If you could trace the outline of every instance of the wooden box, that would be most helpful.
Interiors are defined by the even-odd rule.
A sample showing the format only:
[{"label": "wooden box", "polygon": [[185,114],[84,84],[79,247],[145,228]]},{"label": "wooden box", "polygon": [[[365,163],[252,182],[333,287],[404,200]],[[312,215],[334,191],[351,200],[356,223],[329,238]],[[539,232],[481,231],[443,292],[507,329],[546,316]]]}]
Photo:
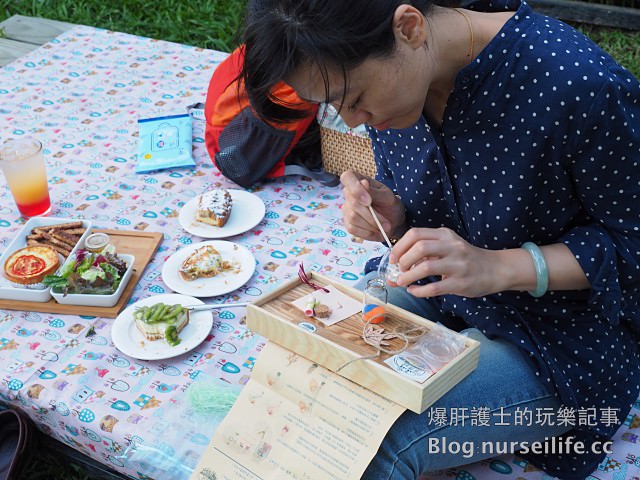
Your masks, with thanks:
[{"label": "wooden box", "polygon": [[[465,349],[451,361],[421,384],[397,372],[383,362],[392,355],[381,353],[377,358],[357,360],[342,368],[349,361],[377,353],[377,349],[365,343],[361,336],[363,325],[362,314],[358,313],[331,326],[326,326],[315,318],[306,316],[292,302],[312,292],[313,288],[296,278],[247,307],[247,326],[253,331],[296,353],[333,371],[340,369],[339,374],[417,413],[421,413],[477,367],[479,348],[478,342],[465,336],[460,336],[465,342]],[[406,329],[417,324],[430,329],[440,329],[444,327],[392,305],[386,305],[386,320],[381,325],[388,331]],[[314,273],[309,275],[314,283],[321,286],[331,286],[362,303],[362,292]],[[403,342],[393,339],[390,348],[402,348]],[[315,325],[315,329],[309,328],[309,324]],[[300,326],[304,322],[307,328]]]}]

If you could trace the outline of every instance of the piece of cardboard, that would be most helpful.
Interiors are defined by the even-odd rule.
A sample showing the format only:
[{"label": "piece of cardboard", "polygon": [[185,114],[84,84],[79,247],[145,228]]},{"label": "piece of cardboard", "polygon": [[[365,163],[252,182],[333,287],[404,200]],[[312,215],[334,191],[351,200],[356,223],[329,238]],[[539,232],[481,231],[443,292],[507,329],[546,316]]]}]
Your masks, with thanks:
[{"label": "piece of cardboard", "polygon": [[163,234],[156,232],[92,229],[92,233],[103,232],[109,235],[111,243],[115,245],[117,252],[130,254],[135,257],[133,273],[118,302],[113,307],[97,307],[59,304],[53,298],[46,302],[35,302],[6,299],[0,299],[0,309],[6,309],[49,313],[70,314],[114,318],[123,310],[132,294],[134,288],[144,271],[144,270],[155,254],[163,238]]},{"label": "piece of cardboard", "polygon": [[[384,353],[372,359],[360,359],[374,354],[378,351],[361,339],[363,323],[361,312],[328,327],[314,318],[305,316],[302,310],[292,305],[293,301],[312,292],[312,288],[296,278],[247,307],[247,327],[274,342],[351,380],[417,413],[421,413],[477,367],[480,343],[463,335],[465,350],[421,384],[391,369],[384,361],[392,355]],[[387,304],[385,321],[381,325],[388,332],[395,330],[406,331],[409,327],[417,325],[431,329],[444,327],[392,305]],[[362,292],[331,280],[319,274],[311,273],[312,281],[321,286],[330,285],[362,302]],[[397,339],[390,341],[390,348],[401,348],[404,342]]]}]

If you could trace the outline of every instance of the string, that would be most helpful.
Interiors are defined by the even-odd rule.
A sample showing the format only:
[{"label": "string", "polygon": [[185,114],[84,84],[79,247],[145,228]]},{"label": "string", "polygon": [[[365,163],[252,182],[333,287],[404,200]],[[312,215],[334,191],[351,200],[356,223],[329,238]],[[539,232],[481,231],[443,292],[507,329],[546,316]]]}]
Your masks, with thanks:
[{"label": "string", "polygon": [[375,212],[375,211],[371,205],[368,206],[368,207],[376,224],[383,236],[390,250],[392,247],[392,245],[378,218]]},{"label": "string", "polygon": [[[364,322],[361,338],[369,345],[375,348],[376,352],[372,354],[358,357],[350,360],[344,363],[336,369],[337,373],[352,363],[361,360],[373,359],[384,353],[391,355],[396,355],[401,353],[409,347],[410,343],[414,342],[427,332],[426,328],[418,326],[413,326],[404,331],[399,331],[395,330],[391,332],[385,333],[385,329],[380,327],[376,328],[371,322],[375,320],[379,315],[376,315]],[[401,347],[396,349],[392,349],[388,348],[390,340],[395,338],[400,339],[403,343]]]},{"label": "string", "polygon": [[301,282],[305,284],[310,286],[316,290],[322,290],[326,293],[330,293],[330,290],[324,287],[318,285],[312,282],[311,281],[304,269],[303,264],[304,263],[300,263],[299,268],[298,275]]},{"label": "string", "polygon": [[467,22],[470,34],[470,42],[469,53],[466,55],[470,58],[474,57],[473,56],[474,46],[474,33],[471,21],[469,17],[462,10],[455,8],[454,10],[465,18],[466,22]]},{"label": "string", "polygon": [[[365,343],[375,348],[376,353],[351,359],[340,366],[334,371],[337,373],[353,362],[360,360],[372,359],[378,357],[382,352],[391,355],[396,355],[406,350],[410,344],[418,339],[427,332],[426,328],[418,326],[413,326],[403,331],[396,331],[385,333],[385,329],[380,327],[375,327],[372,321],[376,320],[381,314],[372,317],[365,321],[362,317],[363,325],[361,337]],[[311,281],[304,269],[303,263],[300,263],[298,272],[299,280],[317,290],[322,290],[329,293],[329,290],[312,282]],[[403,343],[402,347],[395,349],[389,349],[389,341],[395,338],[400,339]],[[372,210],[375,221],[380,225],[375,214]],[[380,228],[384,235],[384,230],[380,227]]]}]

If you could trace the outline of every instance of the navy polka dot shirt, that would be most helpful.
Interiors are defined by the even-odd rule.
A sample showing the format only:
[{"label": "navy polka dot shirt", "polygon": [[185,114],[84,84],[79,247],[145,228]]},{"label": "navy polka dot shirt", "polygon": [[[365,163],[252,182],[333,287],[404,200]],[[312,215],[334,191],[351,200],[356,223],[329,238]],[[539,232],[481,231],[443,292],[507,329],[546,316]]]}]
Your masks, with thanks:
[{"label": "navy polka dot shirt", "polygon": [[[640,322],[640,83],[591,41],[562,22],[534,13],[527,4],[487,5],[482,10],[518,10],[491,43],[458,76],[446,108],[441,128],[431,127],[425,119],[407,130],[370,131],[380,179],[402,197],[411,227],[450,227],[472,244],[487,249],[516,248],[528,240],[540,245],[564,243],[574,254],[591,283],[591,290],[549,292],[538,300],[523,292],[504,292],[481,298],[466,298],[450,295],[434,299],[446,314],[481,330],[490,337],[502,337],[519,346],[536,366],[540,379],[557,392],[564,405],[576,409],[616,409],[618,422],[578,423],[570,433],[587,444],[612,436],[638,397],[640,378],[638,352]],[[603,455],[568,455],[527,457],[555,477],[580,480],[592,473]]]}]

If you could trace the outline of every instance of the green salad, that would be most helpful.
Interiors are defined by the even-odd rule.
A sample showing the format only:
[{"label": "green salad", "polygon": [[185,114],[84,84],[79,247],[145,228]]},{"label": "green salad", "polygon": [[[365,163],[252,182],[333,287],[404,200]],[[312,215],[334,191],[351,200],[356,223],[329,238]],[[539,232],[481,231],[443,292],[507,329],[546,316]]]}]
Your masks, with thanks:
[{"label": "green salad", "polygon": [[127,263],[114,252],[93,253],[83,249],[76,250],[75,256],[64,264],[57,275],[46,275],[43,281],[44,286],[52,287],[56,293],[71,294],[102,294],[106,295],[113,294],[117,289],[127,268]]}]

